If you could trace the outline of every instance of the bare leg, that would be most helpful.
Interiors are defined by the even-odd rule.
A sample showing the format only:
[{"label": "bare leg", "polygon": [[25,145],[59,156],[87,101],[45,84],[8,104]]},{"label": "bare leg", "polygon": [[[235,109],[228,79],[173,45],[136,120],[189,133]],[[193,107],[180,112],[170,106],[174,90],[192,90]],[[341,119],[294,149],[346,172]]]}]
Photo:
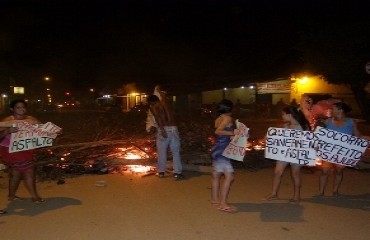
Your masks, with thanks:
[{"label": "bare leg", "polygon": [[343,177],[343,171],[345,167],[344,166],[336,165],[336,172],[335,176],[333,192],[334,194],[338,194],[338,191],[342,181]]},{"label": "bare leg", "polygon": [[9,191],[8,196],[9,200],[16,198],[16,192],[18,188],[22,178],[22,174],[21,172],[17,170],[11,169],[9,181]]},{"label": "bare leg", "polygon": [[300,193],[301,183],[300,172],[301,166],[297,165],[291,165],[291,169],[292,179],[294,183],[294,189],[293,200],[295,201],[299,201],[300,199]]},{"label": "bare leg", "polygon": [[234,175],[232,172],[228,172],[224,174],[225,178],[222,186],[220,190],[220,208],[229,208],[229,209],[233,208],[234,211],[235,209],[235,207],[229,206],[227,203],[227,201],[230,189],[232,184],[234,180]]},{"label": "bare leg", "polygon": [[36,188],[36,183],[34,171],[34,168],[33,168],[26,170],[23,174],[25,183],[32,197],[32,200],[35,201],[40,201],[41,199],[41,198],[38,194]]},{"label": "bare leg", "polygon": [[281,178],[284,171],[288,164],[287,162],[277,161],[275,166],[273,182],[272,193],[262,199],[267,201],[272,200],[277,198],[278,194],[279,187],[281,182]]},{"label": "bare leg", "polygon": [[319,196],[323,196],[324,194],[328,179],[329,174],[329,170],[331,169],[327,168],[322,168],[322,171],[320,176],[319,189]]},{"label": "bare leg", "polygon": [[220,191],[220,181],[222,173],[213,172],[212,175],[212,190],[211,199],[211,203],[215,205],[218,205],[220,201],[219,199]]}]

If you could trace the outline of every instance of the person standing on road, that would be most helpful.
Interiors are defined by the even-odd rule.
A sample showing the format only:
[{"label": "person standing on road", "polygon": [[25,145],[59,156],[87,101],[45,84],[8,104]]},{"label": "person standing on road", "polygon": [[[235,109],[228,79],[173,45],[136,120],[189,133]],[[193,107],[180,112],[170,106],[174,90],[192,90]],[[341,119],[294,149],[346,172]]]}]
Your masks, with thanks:
[{"label": "person standing on road", "polygon": [[184,175],[182,173],[182,165],[180,153],[180,139],[178,129],[176,125],[173,113],[165,98],[163,91],[161,94],[161,99],[156,95],[151,95],[146,99],[149,104],[149,110],[147,118],[147,131],[151,133],[156,133],[156,144],[158,156],[158,175],[161,179],[165,176],[167,157],[167,151],[169,146],[172,153],[173,159],[173,167],[174,171],[173,176],[176,180],[184,179]]},{"label": "person standing on road", "polygon": [[[28,190],[30,191],[33,202],[37,203],[41,203],[45,201],[39,196],[36,188],[36,184],[34,167],[33,156],[33,150],[29,150],[17,152],[9,153],[9,146],[11,137],[11,133],[17,132],[19,130],[15,127],[9,127],[11,128],[6,128],[2,131],[5,135],[0,142],[0,149],[2,157],[5,163],[10,167],[9,190],[8,199],[9,201],[18,200],[23,200],[23,198],[16,196],[16,192],[22,179],[24,180]],[[20,121],[24,121],[33,124],[41,123],[37,119],[33,117],[26,114],[27,110],[27,104],[24,100],[21,99],[17,100],[13,100],[10,104],[10,109],[14,114],[2,120],[3,122]]]},{"label": "person standing on road", "polygon": [[[5,128],[0,128],[0,140],[7,134],[6,129],[8,128],[3,127]],[[5,214],[8,212],[4,210],[0,210],[0,215]],[[0,164],[1,162],[1,157],[0,159]]]},{"label": "person standing on road", "polygon": [[[217,117],[214,124],[215,128],[216,142],[215,146],[211,149],[211,155],[213,159],[212,186],[211,195],[211,204],[217,207],[218,210],[226,212],[233,212],[237,211],[236,207],[229,205],[227,201],[231,186],[234,180],[234,170],[230,159],[222,155],[223,152],[227,147],[231,141],[232,137],[239,133],[235,127],[233,119],[231,116],[233,108],[233,104],[230,100],[224,99],[218,104],[217,111]],[[221,186],[221,178],[224,174],[224,180]]]},{"label": "person standing on road", "polygon": [[[327,119],[325,122],[325,127],[328,129],[347,134],[356,136],[357,137],[362,137],[353,119],[346,116],[346,114],[352,110],[350,106],[343,102],[337,102],[332,104],[332,117]],[[319,185],[319,193],[314,197],[324,197],[325,189],[327,184],[329,173],[330,168],[333,167],[335,172],[333,194],[333,196],[336,197],[340,196],[339,192],[339,188],[343,178],[343,173],[345,166],[324,161],[322,161],[320,178]]]},{"label": "person standing on road", "polygon": [[[277,160],[275,166],[273,182],[272,192],[262,199],[266,201],[277,200],[278,198],[278,192],[280,185],[282,176],[287,166],[290,164],[291,170],[291,174],[294,184],[294,188],[293,197],[289,202],[300,202],[300,190],[301,186],[300,171],[302,165],[299,164],[286,162]],[[298,109],[291,106],[287,106],[282,109],[282,119],[285,123],[284,128],[290,129],[303,130],[309,130],[309,124],[302,112]]]}]

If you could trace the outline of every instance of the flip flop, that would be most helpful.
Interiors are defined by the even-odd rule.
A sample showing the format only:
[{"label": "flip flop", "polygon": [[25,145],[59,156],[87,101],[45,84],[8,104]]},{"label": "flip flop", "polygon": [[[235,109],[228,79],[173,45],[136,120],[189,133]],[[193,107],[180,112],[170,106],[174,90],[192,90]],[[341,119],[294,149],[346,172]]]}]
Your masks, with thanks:
[{"label": "flip flop", "polygon": [[264,201],[269,201],[278,200],[280,199],[276,196],[269,195],[261,199]]},{"label": "flip flop", "polygon": [[220,211],[224,212],[233,213],[237,212],[237,208],[233,206],[227,206],[225,207],[218,207],[217,209]]},{"label": "flip flop", "polygon": [[289,203],[299,203],[300,201],[301,200],[291,199],[290,198]]},{"label": "flip flop", "polygon": [[12,197],[10,197],[9,196],[8,201],[22,201],[26,199],[16,196]]}]

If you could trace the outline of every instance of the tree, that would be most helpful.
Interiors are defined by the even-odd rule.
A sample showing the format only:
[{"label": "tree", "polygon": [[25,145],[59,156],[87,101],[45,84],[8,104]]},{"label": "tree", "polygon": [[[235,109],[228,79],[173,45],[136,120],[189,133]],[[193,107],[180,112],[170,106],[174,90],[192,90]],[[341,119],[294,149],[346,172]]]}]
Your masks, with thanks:
[{"label": "tree", "polygon": [[370,60],[370,21],[358,23],[329,24],[307,34],[303,34],[300,47],[303,52],[306,61],[305,68],[317,74],[322,74],[329,83],[338,84],[344,84],[351,89],[365,119],[370,123],[370,112],[369,95],[365,90],[366,85],[370,82],[370,75],[366,73],[365,68],[366,63]]}]

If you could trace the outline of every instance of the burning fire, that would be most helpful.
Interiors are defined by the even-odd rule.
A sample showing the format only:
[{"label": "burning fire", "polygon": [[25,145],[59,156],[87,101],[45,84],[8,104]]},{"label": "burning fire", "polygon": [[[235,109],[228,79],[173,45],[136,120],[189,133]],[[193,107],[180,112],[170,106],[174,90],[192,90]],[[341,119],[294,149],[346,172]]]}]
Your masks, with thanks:
[{"label": "burning fire", "polygon": [[156,170],[156,168],[151,166],[137,165],[126,165],[127,169],[126,171],[134,173],[144,173],[155,172]]},{"label": "burning fire", "polygon": [[145,159],[149,158],[149,155],[145,152],[139,149],[132,147],[125,148],[123,147],[121,148],[117,148],[115,149],[121,152],[115,154],[113,154],[117,156],[115,157],[126,159],[134,159],[132,160],[139,159]]}]

